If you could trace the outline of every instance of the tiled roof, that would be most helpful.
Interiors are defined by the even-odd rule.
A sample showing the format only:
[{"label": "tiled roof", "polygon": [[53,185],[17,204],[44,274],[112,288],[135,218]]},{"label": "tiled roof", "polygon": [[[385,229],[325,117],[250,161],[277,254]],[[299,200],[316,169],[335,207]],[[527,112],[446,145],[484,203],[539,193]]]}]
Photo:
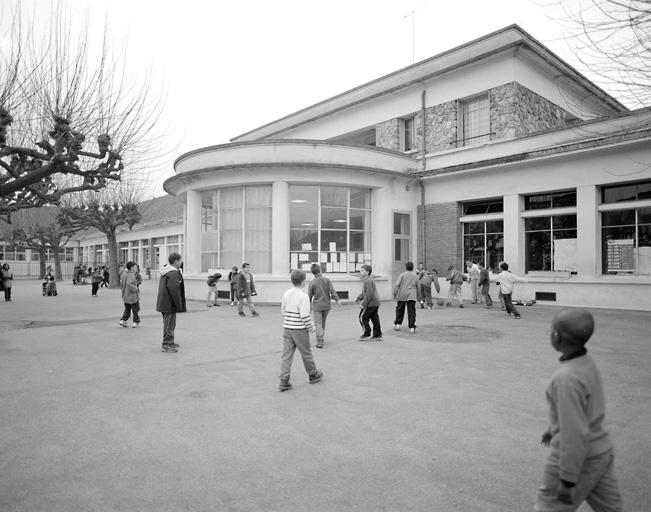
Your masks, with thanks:
[{"label": "tiled roof", "polygon": [[135,228],[159,224],[182,222],[183,218],[183,204],[170,195],[166,195],[139,203],[138,208],[142,216],[141,222],[136,225]]}]

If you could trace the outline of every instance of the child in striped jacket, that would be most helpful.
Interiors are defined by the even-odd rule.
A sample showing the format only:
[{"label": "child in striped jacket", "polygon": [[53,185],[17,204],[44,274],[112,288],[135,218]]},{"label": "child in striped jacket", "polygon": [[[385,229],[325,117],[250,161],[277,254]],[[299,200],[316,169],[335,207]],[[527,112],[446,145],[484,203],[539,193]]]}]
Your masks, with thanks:
[{"label": "child in striped jacket", "polygon": [[311,319],[309,298],[303,289],[305,285],[306,273],[301,270],[294,270],[291,274],[291,280],[293,287],[287,290],[283,295],[281,303],[281,313],[283,317],[283,349],[281,359],[281,367],[279,391],[286,391],[292,389],[290,378],[291,367],[294,354],[297,348],[301,356],[305,369],[308,374],[310,385],[320,381],[323,374],[316,367],[310,345],[309,333],[315,333],[315,329]]}]

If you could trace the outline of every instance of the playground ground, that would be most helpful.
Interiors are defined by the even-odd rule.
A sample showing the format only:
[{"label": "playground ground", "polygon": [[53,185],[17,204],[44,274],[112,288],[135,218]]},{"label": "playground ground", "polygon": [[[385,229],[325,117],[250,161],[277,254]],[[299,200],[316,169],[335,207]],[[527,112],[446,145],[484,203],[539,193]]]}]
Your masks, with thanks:
[{"label": "playground ground", "polygon": [[[122,308],[119,291],[102,289],[97,299],[90,296],[90,287],[59,283],[59,297],[42,297],[38,281],[15,281],[14,301],[0,304],[0,510],[4,512],[173,511],[385,511],[498,512],[531,510],[547,450],[538,443],[548,421],[544,393],[559,356],[549,347],[549,321],[558,308],[538,305],[522,309],[522,320],[508,320],[502,312],[475,306],[418,311],[416,335],[391,330],[394,304],[387,302],[380,307],[384,342],[358,343],[357,306],[350,304],[333,310],[328,320],[325,350],[314,350],[318,367],[324,371],[324,381],[310,386],[297,354],[292,371],[293,390],[280,394],[277,389],[281,342],[279,306],[261,305],[259,318],[240,318],[226,302],[216,309],[191,301],[188,314],[179,315],[177,329],[178,354],[161,353],[162,320],[154,310],[155,282],[143,283],[141,329],[124,329],[117,324]],[[606,425],[615,443],[617,472],[627,512],[651,511],[651,313],[592,309],[598,327],[588,349],[602,371],[607,397]]]}]

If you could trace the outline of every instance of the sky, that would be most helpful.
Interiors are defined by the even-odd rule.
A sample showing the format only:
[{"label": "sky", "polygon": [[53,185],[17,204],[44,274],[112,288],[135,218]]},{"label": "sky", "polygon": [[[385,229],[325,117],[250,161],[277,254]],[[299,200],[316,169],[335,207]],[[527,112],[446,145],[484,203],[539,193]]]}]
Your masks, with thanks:
[{"label": "sky", "polygon": [[[166,99],[158,122],[165,135],[160,150],[163,155],[152,186],[151,196],[163,195],[162,181],[173,174],[173,162],[181,154],[197,148],[226,143],[233,137],[342,92],[511,24],[516,23],[572,65],[578,64],[563,38],[562,9],[552,0],[331,0],[327,1],[295,0],[60,0],[74,23],[89,22],[91,38],[98,40],[105,17],[114,47],[123,49],[128,73],[134,77],[150,75],[153,93],[162,91]],[[47,17],[46,1],[35,1],[36,8],[29,11],[34,18]],[[577,5],[585,0],[563,0],[566,5]],[[0,0],[5,6],[13,0]]]}]

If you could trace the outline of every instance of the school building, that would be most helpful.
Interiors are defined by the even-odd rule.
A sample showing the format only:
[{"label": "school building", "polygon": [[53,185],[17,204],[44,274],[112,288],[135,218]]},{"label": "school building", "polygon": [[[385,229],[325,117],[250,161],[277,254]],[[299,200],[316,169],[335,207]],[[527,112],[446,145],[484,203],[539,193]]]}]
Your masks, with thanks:
[{"label": "school building", "polygon": [[445,274],[449,264],[463,265],[464,260],[481,261],[494,270],[501,259],[529,280],[515,294],[559,305],[651,309],[651,110],[631,110],[586,78],[515,24],[342,93],[233,138],[229,144],[200,148],[179,156],[174,165],[176,175],[165,182],[164,189],[184,205],[185,275],[190,296],[203,297],[206,272],[249,262],[253,268],[262,301],[277,301],[286,286],[289,270],[319,263],[341,293],[352,298],[359,292],[358,270],[362,263],[372,264],[382,298],[391,298],[391,282],[409,259]]}]

